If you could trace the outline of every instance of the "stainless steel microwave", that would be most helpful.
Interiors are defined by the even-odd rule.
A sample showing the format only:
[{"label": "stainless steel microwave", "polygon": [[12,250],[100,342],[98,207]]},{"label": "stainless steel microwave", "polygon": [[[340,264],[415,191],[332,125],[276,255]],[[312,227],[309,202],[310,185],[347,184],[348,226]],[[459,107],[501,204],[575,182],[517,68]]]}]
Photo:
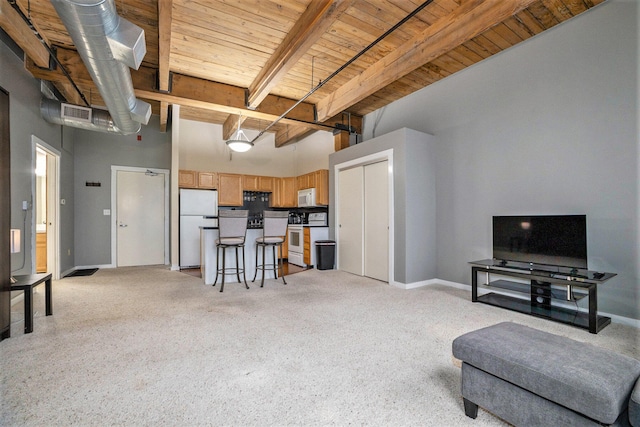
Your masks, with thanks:
[{"label": "stainless steel microwave", "polygon": [[312,207],[316,206],[316,188],[308,188],[310,189],[298,190],[298,207]]}]

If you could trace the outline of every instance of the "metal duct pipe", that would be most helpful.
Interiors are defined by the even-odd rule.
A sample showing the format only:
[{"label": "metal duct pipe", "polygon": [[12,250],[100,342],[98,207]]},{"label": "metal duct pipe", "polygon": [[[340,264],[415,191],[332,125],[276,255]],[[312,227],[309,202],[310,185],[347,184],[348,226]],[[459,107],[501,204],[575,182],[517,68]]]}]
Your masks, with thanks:
[{"label": "metal duct pipe", "polygon": [[119,129],[116,127],[112,118],[108,111],[100,109],[83,107],[65,104],[53,99],[43,98],[41,101],[41,115],[48,122],[61,125],[95,131],[114,133],[121,133]]},{"label": "metal duct pipe", "polygon": [[114,0],[52,0],[53,5],[69,33],[84,63],[98,88],[118,131],[123,134],[129,134],[139,132],[142,123],[147,125],[151,112],[151,105],[136,98],[128,66],[137,70],[146,52],[143,30],[117,15]]}]

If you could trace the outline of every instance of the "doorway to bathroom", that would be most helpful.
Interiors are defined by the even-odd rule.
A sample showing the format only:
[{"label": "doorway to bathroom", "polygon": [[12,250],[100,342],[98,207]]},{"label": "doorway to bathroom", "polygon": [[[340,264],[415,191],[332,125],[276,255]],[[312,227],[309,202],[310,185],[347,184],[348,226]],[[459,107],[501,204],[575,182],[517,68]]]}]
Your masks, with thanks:
[{"label": "doorway to bathroom", "polygon": [[34,231],[33,235],[34,261],[34,270],[39,273],[44,272],[52,273],[54,279],[60,278],[58,245],[59,239],[59,208],[58,204],[59,196],[59,173],[60,153],[37,137],[31,136],[34,149],[34,166],[35,176],[33,180],[33,211],[32,226]]}]

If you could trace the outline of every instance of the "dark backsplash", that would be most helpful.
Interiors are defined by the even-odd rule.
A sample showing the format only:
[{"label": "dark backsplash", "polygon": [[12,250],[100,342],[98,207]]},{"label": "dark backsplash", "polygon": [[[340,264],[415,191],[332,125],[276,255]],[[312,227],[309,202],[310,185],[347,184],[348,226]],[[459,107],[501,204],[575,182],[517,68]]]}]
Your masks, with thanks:
[{"label": "dark backsplash", "polygon": [[[262,228],[263,218],[263,212],[266,210],[275,210],[282,211],[286,210],[290,211],[289,218],[289,224],[303,224],[307,222],[307,214],[314,212],[327,212],[327,207],[301,208],[273,208],[269,206],[270,200],[273,194],[265,192],[244,191],[243,204],[242,208],[232,208],[235,209],[249,210],[248,219],[248,228]],[[222,206],[220,209],[229,209]]]}]

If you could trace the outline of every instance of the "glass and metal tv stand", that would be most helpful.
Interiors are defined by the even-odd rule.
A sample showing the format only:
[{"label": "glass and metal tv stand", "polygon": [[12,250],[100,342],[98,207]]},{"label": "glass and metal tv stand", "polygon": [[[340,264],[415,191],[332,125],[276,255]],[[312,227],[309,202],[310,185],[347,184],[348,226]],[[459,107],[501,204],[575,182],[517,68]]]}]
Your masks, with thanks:
[{"label": "glass and metal tv stand", "polygon": [[[472,302],[479,302],[587,329],[591,333],[596,334],[611,322],[611,318],[597,315],[597,287],[617,274],[564,267],[560,267],[490,259],[470,262],[472,266]],[[577,301],[588,297],[588,309],[579,309]],[[484,274],[484,283],[478,285],[478,276]],[[479,295],[478,289],[490,292]],[[528,297],[516,296],[526,294]]]}]

